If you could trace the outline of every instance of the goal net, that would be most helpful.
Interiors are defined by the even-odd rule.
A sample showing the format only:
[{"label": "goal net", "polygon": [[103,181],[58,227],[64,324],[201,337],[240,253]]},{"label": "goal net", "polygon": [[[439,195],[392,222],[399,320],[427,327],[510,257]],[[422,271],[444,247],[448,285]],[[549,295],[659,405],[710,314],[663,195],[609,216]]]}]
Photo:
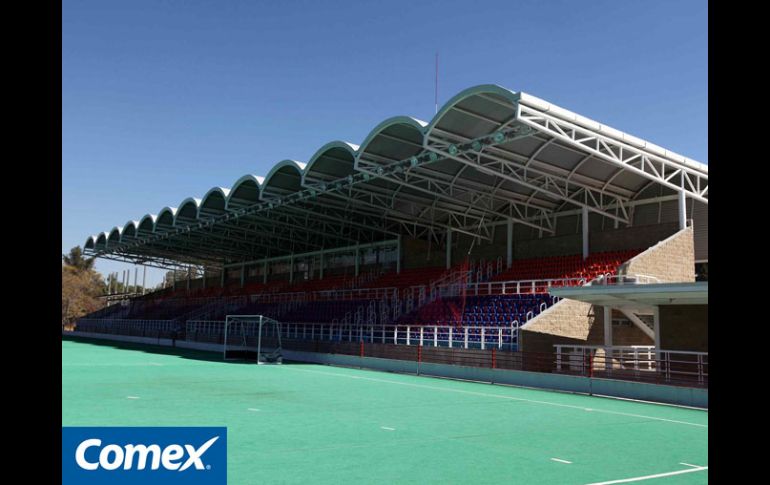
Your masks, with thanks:
[{"label": "goal net", "polygon": [[273,363],[282,364],[281,329],[281,323],[264,315],[227,315],[225,320],[223,356],[225,360],[250,360],[255,361],[259,364]]}]

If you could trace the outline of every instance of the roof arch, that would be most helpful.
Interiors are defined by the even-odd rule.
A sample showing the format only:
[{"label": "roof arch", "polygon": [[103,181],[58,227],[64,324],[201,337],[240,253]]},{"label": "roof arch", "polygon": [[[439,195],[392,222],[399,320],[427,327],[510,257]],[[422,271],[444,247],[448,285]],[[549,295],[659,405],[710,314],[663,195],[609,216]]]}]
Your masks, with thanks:
[{"label": "roof arch", "polygon": [[110,231],[107,239],[107,243],[108,247],[114,245],[120,244],[121,240],[122,231],[122,227],[115,226]]},{"label": "roof arch", "polygon": [[[468,138],[474,138],[488,133],[494,129],[494,125],[502,123],[515,114],[516,106],[520,98],[520,94],[495,84],[482,84],[465,89],[446,102],[431,121],[425,131],[427,137],[432,135],[435,130],[441,130],[459,134]],[[461,130],[457,130],[461,126]]]},{"label": "roof arch", "polygon": [[137,232],[139,221],[131,220],[126,223],[123,227],[121,237],[122,240],[132,239],[137,236]]},{"label": "roof arch", "polygon": [[201,199],[189,197],[182,201],[179,205],[175,215],[175,225],[180,225],[180,223],[187,224],[193,223],[197,221],[199,212],[199,208],[201,203]]},{"label": "roof arch", "polygon": [[198,211],[198,217],[219,215],[225,212],[227,207],[227,199],[231,189],[220,187],[212,187],[204,196],[200,204]]},{"label": "roof arch", "polygon": [[157,218],[155,222],[155,232],[167,232],[174,228],[177,211],[177,207],[170,207],[166,206],[158,214]]},{"label": "roof arch", "polygon": [[306,165],[301,178],[301,185],[305,185],[308,180],[321,180],[326,181],[342,178],[354,172],[355,158],[359,146],[351,143],[337,140],[327,143],[317,150]]},{"label": "roof arch", "polygon": [[155,225],[157,218],[157,216],[153,214],[147,214],[141,218],[137,226],[137,233],[142,236],[149,235],[155,232]]},{"label": "roof arch", "polygon": [[425,129],[428,123],[409,116],[396,116],[384,120],[371,130],[362,143],[356,155],[356,166],[363,155],[384,162],[388,159],[402,160],[422,151],[423,147]]},{"label": "roof arch", "polygon": [[264,194],[278,196],[283,195],[301,190],[301,183],[304,170],[306,165],[301,162],[286,159],[275,164],[265,178],[262,188],[262,196],[266,195]]},{"label": "roof arch", "polygon": [[255,204],[259,202],[261,195],[262,185],[264,182],[264,177],[258,176],[251,174],[247,174],[238,179],[232,186],[226,200],[226,209],[231,210]]},{"label": "roof arch", "polygon": [[96,236],[95,247],[96,250],[102,250],[106,248],[107,246],[108,233],[104,232],[103,232]]},{"label": "roof arch", "polygon": [[96,236],[91,235],[87,238],[85,243],[84,244],[84,249],[94,249],[96,242]]}]

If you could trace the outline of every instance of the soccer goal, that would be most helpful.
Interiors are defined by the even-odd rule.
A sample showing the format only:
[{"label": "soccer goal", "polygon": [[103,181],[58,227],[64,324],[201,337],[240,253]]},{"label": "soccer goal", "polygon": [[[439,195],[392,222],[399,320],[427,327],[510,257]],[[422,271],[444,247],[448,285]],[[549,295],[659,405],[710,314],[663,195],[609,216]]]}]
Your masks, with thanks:
[{"label": "soccer goal", "polygon": [[273,363],[274,364],[282,364],[281,329],[281,323],[264,315],[227,315],[224,328],[224,343],[223,356],[225,360],[254,360],[259,364]]}]

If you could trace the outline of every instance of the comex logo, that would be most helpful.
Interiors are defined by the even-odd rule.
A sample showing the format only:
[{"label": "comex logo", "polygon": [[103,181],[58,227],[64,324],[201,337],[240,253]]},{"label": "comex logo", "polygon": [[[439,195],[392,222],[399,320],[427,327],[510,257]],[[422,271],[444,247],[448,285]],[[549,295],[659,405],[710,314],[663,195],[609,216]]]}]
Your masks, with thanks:
[{"label": "comex logo", "polygon": [[[197,448],[190,444],[171,444],[162,449],[160,445],[128,444],[123,447],[116,444],[110,444],[102,448],[98,456],[98,462],[89,461],[86,457],[89,449],[102,447],[102,440],[95,438],[86,439],[79,444],[75,452],[75,459],[78,466],[86,470],[97,470],[101,467],[106,470],[115,470],[121,468],[125,470],[133,470],[136,463],[136,470],[145,470],[149,461],[151,470],[158,470],[161,465],[167,470],[185,471],[193,465],[195,470],[211,469],[204,465],[202,459],[204,454],[220,437],[216,436],[207,441]],[[185,455],[187,455],[187,459],[183,462]]]},{"label": "comex logo", "polygon": [[161,485],[227,485],[227,427],[62,427],[62,485]]}]

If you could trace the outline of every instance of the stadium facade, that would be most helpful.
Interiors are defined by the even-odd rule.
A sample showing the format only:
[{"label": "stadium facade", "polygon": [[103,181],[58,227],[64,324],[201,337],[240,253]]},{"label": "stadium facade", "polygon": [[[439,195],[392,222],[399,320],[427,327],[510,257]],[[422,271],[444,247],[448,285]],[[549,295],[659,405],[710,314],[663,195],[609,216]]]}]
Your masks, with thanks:
[{"label": "stadium facade", "polygon": [[307,162],[280,160],[264,177],[246,173],[228,188],[218,187],[86,239],[87,255],[190,273],[191,266],[203,277],[183,277],[166,290],[126,300],[80,320],[77,330],[85,334],[168,337],[174,327],[175,339],[221,346],[221,322],[227,314],[264,314],[283,322],[285,347],[301,352],[358,354],[366,343],[396,361],[404,348],[416,347],[446,364],[468,364],[468,355],[495,368],[509,358],[511,369],[618,376],[630,368],[638,380],[707,386],[707,282],[696,281],[696,273],[708,274],[708,169],[705,165],[522,92],[514,92],[492,84],[466,89],[449,100],[429,123],[402,115],[379,123],[359,145],[341,141],[325,143]]}]

